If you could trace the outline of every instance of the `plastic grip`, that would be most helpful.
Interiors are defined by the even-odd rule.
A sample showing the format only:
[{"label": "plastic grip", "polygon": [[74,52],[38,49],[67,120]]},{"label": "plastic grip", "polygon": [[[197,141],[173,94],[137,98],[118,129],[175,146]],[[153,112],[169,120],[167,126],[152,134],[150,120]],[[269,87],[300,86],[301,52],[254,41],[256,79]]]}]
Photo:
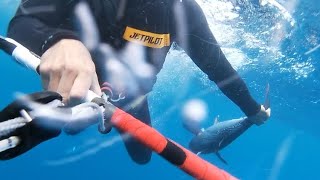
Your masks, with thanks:
[{"label": "plastic grip", "polygon": [[21,64],[34,71],[37,73],[37,68],[40,64],[40,60],[37,56],[33,54],[27,49],[22,46],[17,46],[13,52],[12,55],[16,60],[17,61]]},{"label": "plastic grip", "polygon": [[0,141],[0,152],[2,152],[15,147],[20,143],[20,139],[18,137],[14,136],[11,137]]}]

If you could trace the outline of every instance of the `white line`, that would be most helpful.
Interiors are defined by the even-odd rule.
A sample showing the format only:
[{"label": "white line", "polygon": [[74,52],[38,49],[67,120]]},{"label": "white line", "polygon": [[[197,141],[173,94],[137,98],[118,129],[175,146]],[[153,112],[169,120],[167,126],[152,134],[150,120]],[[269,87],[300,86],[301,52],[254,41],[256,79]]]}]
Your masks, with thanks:
[{"label": "white line", "polygon": [[308,55],[320,48],[320,44],[318,45],[305,53],[305,55]]}]

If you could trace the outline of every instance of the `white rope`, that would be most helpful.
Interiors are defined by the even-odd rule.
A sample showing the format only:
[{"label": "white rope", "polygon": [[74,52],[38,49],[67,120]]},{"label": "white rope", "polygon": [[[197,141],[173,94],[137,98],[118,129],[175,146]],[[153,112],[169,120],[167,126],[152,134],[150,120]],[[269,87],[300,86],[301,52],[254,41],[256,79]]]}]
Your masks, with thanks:
[{"label": "white rope", "polygon": [[18,128],[22,127],[28,122],[23,118],[19,117],[17,118],[0,123],[0,137],[6,136],[14,131]]}]

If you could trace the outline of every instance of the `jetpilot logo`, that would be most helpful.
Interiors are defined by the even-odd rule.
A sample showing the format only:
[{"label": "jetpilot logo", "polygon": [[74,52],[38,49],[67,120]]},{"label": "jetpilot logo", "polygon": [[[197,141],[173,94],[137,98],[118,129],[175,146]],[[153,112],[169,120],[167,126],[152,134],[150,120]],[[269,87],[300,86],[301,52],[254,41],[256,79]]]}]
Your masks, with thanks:
[{"label": "jetpilot logo", "polygon": [[155,48],[161,48],[165,46],[170,46],[170,34],[158,34],[144,31],[136,29],[130,27],[126,27],[125,34],[124,32],[123,38],[128,41],[137,43],[148,47]]},{"label": "jetpilot logo", "polygon": [[129,36],[132,39],[134,39],[145,43],[157,45],[161,45],[161,41],[162,42],[164,38],[155,38],[154,40],[154,37],[141,34],[134,32],[135,33]]}]

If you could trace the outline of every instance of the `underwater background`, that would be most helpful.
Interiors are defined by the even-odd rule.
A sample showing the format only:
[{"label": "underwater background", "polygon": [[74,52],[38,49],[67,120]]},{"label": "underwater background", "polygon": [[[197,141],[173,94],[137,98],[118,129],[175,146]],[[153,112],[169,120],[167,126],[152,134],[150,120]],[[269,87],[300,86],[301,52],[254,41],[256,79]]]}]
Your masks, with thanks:
[{"label": "underwater background", "polygon": [[[320,6],[318,0],[266,0],[266,5],[260,7],[255,0],[196,0],[204,10],[213,33],[221,45],[227,57],[246,82],[253,96],[263,104],[266,84],[270,83],[270,91],[272,114],[268,122],[261,126],[252,127],[233,143],[221,151],[221,155],[228,161],[229,165],[225,165],[213,154],[200,156],[205,159],[241,179],[249,180],[304,179],[320,179],[319,171],[320,151],[320,76],[319,72],[320,64]],[[118,134],[114,131],[107,135],[102,135],[97,131],[97,127],[93,126],[76,136],[61,135],[57,138],[41,144],[32,150],[13,160],[0,162],[0,169],[1,179],[76,179],[80,180],[89,179],[193,179],[155,154],[148,165],[137,165],[131,161]],[[208,116],[203,124],[204,128],[210,126],[213,122],[214,117],[220,116],[221,121],[236,118],[243,116],[242,112],[218,90],[215,84],[211,82],[207,78],[180,49],[172,46],[163,69],[158,75],[158,80],[149,98],[153,127],[164,135],[186,147],[193,136],[183,128],[181,111],[184,104],[193,98],[199,98],[208,104]],[[0,105],[1,109],[14,100],[16,92],[30,93],[41,90],[40,79],[32,72],[11,61],[9,57],[0,51]],[[7,26],[18,5],[19,0],[0,0],[0,34],[5,36]]]}]

